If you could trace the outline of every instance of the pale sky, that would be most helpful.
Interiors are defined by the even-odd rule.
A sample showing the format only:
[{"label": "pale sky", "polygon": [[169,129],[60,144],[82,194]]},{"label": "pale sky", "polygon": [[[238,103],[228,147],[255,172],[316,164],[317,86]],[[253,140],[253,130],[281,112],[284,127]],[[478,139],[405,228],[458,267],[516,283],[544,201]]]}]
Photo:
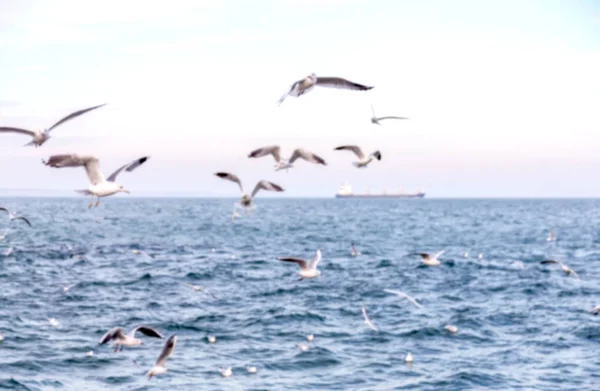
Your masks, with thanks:
[{"label": "pale sky", "polygon": [[[106,176],[123,163],[144,155],[152,156],[145,166],[120,176],[118,181],[139,196],[151,195],[238,196],[236,186],[212,175],[217,171],[229,171],[239,175],[249,191],[260,178],[276,182],[287,190],[281,196],[332,196],[347,179],[355,192],[421,188],[431,197],[600,197],[600,4],[596,1],[541,1],[259,0],[88,1],[0,0],[0,125],[43,129],[71,111],[102,103],[110,104],[54,130],[51,139],[40,148],[22,147],[30,139],[21,135],[0,135],[0,188],[51,189],[69,192],[89,185],[83,169],[49,169],[39,161],[55,153],[91,153],[99,157]],[[289,98],[278,108],[276,102],[292,83],[312,72],[322,76],[338,76],[376,87],[368,92],[316,88],[300,98]],[[274,172],[272,158],[247,159],[249,151],[267,144],[280,144],[285,156],[298,146],[310,149],[328,161],[327,168],[300,161],[290,172]],[[332,149],[341,144],[358,144],[367,151],[381,150],[384,158],[361,171],[352,166],[353,154]],[[378,114],[408,116],[409,121],[383,122],[382,127],[370,124],[371,103]]]}]

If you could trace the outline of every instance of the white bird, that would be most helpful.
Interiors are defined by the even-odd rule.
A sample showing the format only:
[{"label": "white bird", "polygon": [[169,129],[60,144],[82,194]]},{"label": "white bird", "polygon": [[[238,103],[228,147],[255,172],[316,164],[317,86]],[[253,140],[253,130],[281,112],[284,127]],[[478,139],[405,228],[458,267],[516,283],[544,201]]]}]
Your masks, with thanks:
[{"label": "white bird", "polygon": [[167,340],[162,350],[160,355],[154,365],[147,374],[149,380],[154,376],[161,374],[167,373],[167,369],[165,366],[167,360],[172,353],[176,345],[177,340],[177,336],[174,334]]},{"label": "white bird", "polygon": [[314,335],[312,334],[310,334],[306,336],[307,341],[309,342],[313,342],[314,340]]},{"label": "white bird", "polygon": [[216,342],[216,337],[211,335],[210,335],[206,337],[208,338],[207,339],[210,344],[211,342],[211,344]]},{"label": "white bird", "polygon": [[391,116],[377,117],[374,110],[373,105],[371,105],[372,111],[372,115],[371,122],[374,124],[381,125],[380,122],[381,120],[390,119],[398,119],[400,120],[407,119],[409,118],[403,117]]},{"label": "white bird", "polygon": [[247,366],[246,368],[248,373],[252,374],[257,373],[257,368],[254,366]]},{"label": "white bird", "polygon": [[223,179],[231,181],[238,184],[242,194],[240,205],[245,208],[249,207],[252,203],[253,199],[260,189],[269,191],[282,192],[285,190],[278,185],[268,181],[264,180],[259,181],[250,195],[246,194],[244,191],[241,180],[237,176],[230,173],[222,172],[218,172],[214,174]]},{"label": "white bird", "polygon": [[295,345],[302,351],[305,352],[309,350],[309,346],[305,344],[301,344],[299,343]]},{"label": "white bird", "polygon": [[356,162],[352,162],[353,165],[358,168],[364,168],[368,166],[374,159],[381,161],[382,156],[379,150],[375,151],[368,156],[369,157],[365,156],[361,148],[355,145],[345,145],[334,148],[334,150],[348,150],[353,152],[360,160]]},{"label": "white bird", "polygon": [[598,315],[600,312],[600,304],[598,304],[598,305],[590,310],[590,312],[594,314],[594,315]]},{"label": "white bird", "polygon": [[312,89],[316,86],[363,91],[372,89],[372,86],[367,86],[352,82],[343,78],[335,77],[317,77],[315,73],[311,73],[311,74],[300,80],[293,83],[288,92],[285,93],[277,102],[279,106],[288,96],[299,97]]},{"label": "white bird", "polygon": [[469,252],[467,251],[465,251],[463,255],[465,257],[463,258],[468,258],[469,256]]},{"label": "white bird", "polygon": [[50,324],[51,325],[55,327],[58,327],[59,325],[59,323],[57,319],[55,318],[48,318],[48,320]]},{"label": "white bird", "polygon": [[234,220],[238,217],[240,216],[236,209],[234,209],[232,216],[232,220]]},{"label": "white bird", "polygon": [[141,250],[134,249],[130,251],[135,255],[144,255],[151,258],[155,258],[155,256],[150,254],[145,251]]},{"label": "white bird", "polygon": [[232,375],[232,371],[231,367],[226,367],[228,368],[219,368],[219,370],[222,376],[225,377],[230,377]]},{"label": "white bird", "polygon": [[260,158],[268,155],[272,155],[276,162],[275,167],[275,171],[283,170],[284,169],[288,170],[293,167],[293,163],[299,158],[306,160],[308,162],[316,164],[327,165],[324,159],[313,153],[307,150],[300,148],[295,149],[289,159],[282,159],[281,156],[280,146],[276,145],[272,145],[256,149],[249,154],[247,158]]},{"label": "white bird", "polygon": [[524,269],[525,267],[524,263],[520,261],[514,261],[510,264],[513,265],[521,269]]},{"label": "white bird", "polygon": [[478,254],[478,259],[483,259],[483,254],[481,253]]},{"label": "white bird", "polygon": [[119,192],[130,193],[122,186],[115,182],[118,176],[122,171],[131,172],[147,161],[149,157],[142,157],[122,166],[114,172],[106,179],[100,170],[99,160],[95,157],[86,155],[68,154],[63,155],[53,155],[47,161],[41,160],[45,165],[56,168],[71,167],[78,167],[82,166],[85,168],[90,184],[87,190],[77,190],[78,193],[91,196],[91,200],[88,207],[92,207],[94,196],[97,197],[96,208],[100,202],[99,198],[110,196]]},{"label": "white bird", "polygon": [[[29,220],[26,218],[22,216],[20,216],[10,211],[6,208],[4,207],[0,207],[0,211],[4,211],[7,212],[10,221],[17,220],[22,220],[26,223],[31,227],[33,227],[32,226]],[[1,238],[4,239],[4,236]],[[6,235],[6,230],[5,233]]]},{"label": "white bird", "polygon": [[385,289],[383,290],[388,293],[394,294],[402,298],[406,298],[407,299],[416,306],[420,308],[422,308],[422,305],[418,303],[415,299],[403,292],[395,290]]},{"label": "white bird", "polygon": [[139,326],[131,331],[129,335],[125,334],[124,328],[119,327],[115,327],[111,329],[100,339],[99,344],[102,345],[112,341],[114,347],[114,351],[122,350],[124,346],[130,347],[143,345],[143,341],[134,337],[138,331],[144,335],[160,339],[164,338],[162,334],[152,327],[144,326]]},{"label": "white bird", "polygon": [[91,357],[94,355],[93,349],[92,351],[88,351],[86,354],[86,356]]},{"label": "white bird", "polygon": [[548,232],[547,241],[553,241],[555,240],[555,236],[553,232],[549,228]]},{"label": "white bird", "polygon": [[202,286],[185,283],[184,284],[192,288],[194,291],[199,292],[205,292],[212,296],[214,298],[216,298],[217,297],[205,288],[200,287]]},{"label": "white bird", "polygon": [[444,250],[443,250],[431,255],[427,253],[416,253],[413,255],[420,255],[422,259],[422,263],[428,266],[438,266],[441,264],[438,258],[446,251]]},{"label": "white bird", "polygon": [[90,111],[101,107],[107,104],[102,104],[97,106],[92,107],[74,112],[63,118],[57,122],[49,128],[41,131],[35,131],[27,130],[22,128],[10,127],[0,127],[0,132],[9,132],[23,134],[31,136],[33,140],[23,146],[29,146],[33,145],[36,147],[38,147],[45,143],[50,137],[50,133],[53,129],[62,124],[66,122]]},{"label": "white bird", "polygon": [[356,248],[354,244],[355,243],[351,243],[351,254],[352,256],[356,256],[360,255],[360,253]]},{"label": "white bird", "polygon": [[62,287],[63,291],[64,292],[66,293],[67,292],[72,288],[76,286],[79,283],[74,283],[74,284],[67,286]]},{"label": "white bird", "polygon": [[5,239],[8,232],[8,229],[5,229],[4,233],[0,236],[0,241],[3,241]]},{"label": "white bird", "polygon": [[366,324],[372,329],[375,331],[379,331],[368,316],[366,310],[366,309],[363,305],[362,309],[362,313],[365,320],[365,324]]},{"label": "white bird", "polygon": [[3,256],[6,256],[7,257],[11,255],[13,251],[13,247],[9,247],[8,249],[3,252]]},{"label": "white bird", "polygon": [[0,342],[3,342],[4,341],[4,337],[0,332]]},{"label": "white bird", "polygon": [[321,273],[317,268],[318,263],[321,259],[321,253],[320,249],[317,249],[315,256],[312,260],[308,261],[300,258],[290,257],[280,257],[276,259],[287,262],[291,262],[295,263],[299,265],[300,269],[299,273],[301,277],[301,280],[305,278],[314,278],[320,275]]},{"label": "white bird", "polygon": [[457,333],[458,329],[457,327],[453,325],[448,324],[444,326],[445,329],[451,333]]},{"label": "white bird", "polygon": [[564,273],[568,275],[572,275],[577,278],[579,279],[579,277],[575,271],[570,268],[566,265],[558,261],[554,260],[547,260],[539,262],[542,264],[557,264],[561,266],[561,269]]},{"label": "white bird", "polygon": [[414,362],[413,361],[413,357],[411,353],[412,352],[408,352],[405,357],[405,362],[410,363]]}]

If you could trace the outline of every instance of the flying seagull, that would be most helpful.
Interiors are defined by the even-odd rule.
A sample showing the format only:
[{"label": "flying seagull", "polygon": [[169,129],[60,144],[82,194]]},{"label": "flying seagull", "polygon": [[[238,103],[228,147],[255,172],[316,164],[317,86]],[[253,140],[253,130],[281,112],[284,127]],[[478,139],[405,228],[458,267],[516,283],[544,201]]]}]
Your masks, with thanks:
[{"label": "flying seagull", "polygon": [[446,251],[444,250],[443,250],[431,255],[427,253],[417,253],[413,255],[420,255],[422,259],[422,263],[428,266],[439,266],[441,262],[437,259]]},{"label": "flying seagull", "polygon": [[256,149],[247,156],[250,158],[259,158],[271,154],[277,163],[275,166],[275,171],[292,168],[295,161],[299,158],[303,159],[311,163],[317,164],[326,165],[325,160],[310,151],[300,148],[295,149],[289,159],[281,159],[280,146],[276,145],[272,145]]},{"label": "flying seagull", "polygon": [[375,331],[379,331],[368,316],[366,312],[366,309],[363,305],[362,310],[363,316],[365,320],[365,322],[369,327]]},{"label": "flying seagull", "polygon": [[166,373],[167,369],[165,366],[167,360],[172,353],[176,345],[177,339],[176,334],[173,334],[166,342],[162,350],[160,355],[152,368],[148,371],[147,375],[149,380],[154,376]]},{"label": "flying seagull", "polygon": [[348,150],[353,152],[360,160],[352,163],[355,167],[360,168],[366,167],[374,158],[380,161],[382,156],[379,150],[372,153],[367,157],[364,154],[360,147],[353,145],[347,145],[343,146],[339,146],[333,150]]},{"label": "flying seagull", "polygon": [[372,115],[371,122],[374,124],[381,125],[380,122],[381,120],[390,119],[400,119],[398,120],[408,119],[407,117],[387,116],[381,117],[377,117],[375,114],[375,112],[373,107],[371,104],[372,111]]},{"label": "flying seagull", "polygon": [[[10,221],[17,220],[22,220],[27,223],[31,228],[32,226],[28,219],[22,216],[19,216],[14,213],[10,211],[6,208],[4,207],[0,207],[0,211],[4,211],[8,214]],[[1,238],[4,239],[4,236]]]},{"label": "flying seagull", "polygon": [[407,299],[416,306],[420,308],[422,308],[422,305],[418,303],[415,299],[403,292],[395,290],[385,289],[383,290],[388,293],[394,294],[402,298],[406,298]]},{"label": "flying seagull", "polygon": [[33,140],[23,146],[29,146],[33,145],[36,147],[38,147],[45,143],[50,137],[50,133],[53,129],[66,122],[88,112],[106,105],[107,104],[102,104],[96,106],[74,112],[63,118],[50,127],[44,130],[40,131],[32,131],[20,128],[10,127],[0,127],[0,132],[8,132],[24,134],[31,136]]},{"label": "flying seagull", "polygon": [[320,249],[317,249],[315,256],[312,260],[308,261],[300,258],[290,257],[280,257],[276,259],[287,262],[292,262],[298,264],[300,268],[300,272],[301,280],[305,278],[314,278],[320,275],[321,273],[317,268],[318,263],[321,259],[321,253]]},{"label": "flying seagull", "polygon": [[554,260],[546,260],[539,262],[542,264],[557,264],[561,266],[561,270],[566,274],[575,276],[576,278],[580,278],[579,277],[575,272],[575,271],[571,269],[566,265],[558,261]]},{"label": "flying seagull", "polygon": [[131,331],[129,335],[126,335],[124,329],[120,327],[115,327],[111,329],[100,339],[99,344],[102,345],[112,341],[115,347],[114,351],[122,350],[124,345],[129,347],[141,345],[144,343],[135,337],[136,332],[139,332],[147,336],[161,339],[164,338],[161,333],[153,328],[146,326],[139,326]]},{"label": "flying seagull", "polygon": [[242,193],[242,195],[240,203],[242,207],[246,208],[250,206],[254,197],[261,189],[269,191],[282,192],[285,190],[278,185],[268,181],[264,180],[259,181],[250,195],[244,192],[244,190],[241,181],[237,176],[230,173],[222,172],[218,172],[214,174],[223,179],[231,181],[237,183]]},{"label": "flying seagull", "polygon": [[353,90],[359,90],[363,91],[372,89],[374,87],[355,83],[345,79],[337,77],[317,77],[316,73],[312,73],[301,80],[296,81],[284,95],[277,102],[279,106],[288,96],[298,97],[306,93],[316,86],[335,88]]},{"label": "flying seagull", "polygon": [[146,162],[149,158],[148,156],[142,157],[122,166],[114,172],[106,180],[100,169],[99,160],[95,157],[87,155],[67,154],[63,155],[53,155],[46,161],[42,160],[43,164],[56,168],[84,166],[90,183],[88,189],[84,190],[77,190],[78,193],[91,196],[91,200],[88,207],[92,207],[94,196],[97,197],[96,208],[100,202],[99,198],[109,196],[121,192],[130,193],[122,186],[115,182],[118,176],[123,170],[131,172]]}]

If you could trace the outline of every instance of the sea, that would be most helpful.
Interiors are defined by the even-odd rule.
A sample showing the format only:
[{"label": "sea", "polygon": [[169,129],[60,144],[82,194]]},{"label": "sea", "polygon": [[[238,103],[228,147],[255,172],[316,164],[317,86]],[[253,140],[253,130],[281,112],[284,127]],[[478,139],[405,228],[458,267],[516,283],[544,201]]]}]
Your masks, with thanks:
[{"label": "sea", "polygon": [[[589,312],[600,300],[600,199],[283,199],[257,197],[255,210],[232,219],[235,199],[161,199],[117,197],[102,199],[100,206],[88,209],[88,198],[1,198],[0,204],[28,218],[33,227],[0,213],[0,234],[9,229],[0,244],[0,390],[374,390],[600,390],[600,317]],[[127,333],[138,325],[154,326],[166,339],[138,335],[144,344],[114,352],[111,345],[99,345],[100,338],[112,327],[123,327]],[[296,264],[276,260],[288,256],[311,259],[319,248],[322,253],[318,278],[300,280]],[[149,380],[146,375],[160,354],[167,337],[177,334],[177,344],[166,364],[168,372]],[[424,266],[418,253],[443,251],[440,267]],[[578,275],[565,275],[558,264],[539,264],[547,258],[562,261]],[[420,307],[383,289],[400,290],[416,300]],[[378,331],[373,330],[363,321],[363,306]],[[222,377],[219,368],[232,367],[232,377]],[[445,325],[457,326],[456,334],[446,330]],[[352,242],[361,254],[351,256]],[[247,366],[257,367],[257,373],[247,373]],[[549,228],[557,240],[547,241]],[[207,336],[216,336],[216,343],[208,343]],[[409,351],[414,362],[404,362]]]}]

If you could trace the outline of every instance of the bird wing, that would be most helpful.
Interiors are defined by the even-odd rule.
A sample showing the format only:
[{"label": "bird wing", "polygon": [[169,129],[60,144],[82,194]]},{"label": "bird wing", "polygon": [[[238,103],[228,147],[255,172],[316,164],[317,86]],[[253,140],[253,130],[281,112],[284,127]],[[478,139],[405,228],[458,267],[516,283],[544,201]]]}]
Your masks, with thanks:
[{"label": "bird wing", "polygon": [[125,334],[124,330],[120,327],[115,327],[111,329],[100,339],[99,344],[104,344],[112,340],[117,338],[122,339],[120,338],[125,338]]},{"label": "bird wing", "polygon": [[322,257],[321,258],[321,253],[320,249],[317,249],[315,256],[310,262],[309,265],[310,268],[315,269],[317,269],[316,268]]},{"label": "bird wing", "polygon": [[257,149],[251,152],[248,156],[250,158],[257,158],[265,156],[270,154],[274,156],[275,161],[279,163],[281,159],[280,154],[280,147],[277,145],[273,145],[271,146],[267,146],[260,148]]},{"label": "bird wing", "polygon": [[406,117],[389,116],[385,116],[383,117],[378,117],[377,120],[392,119],[397,119],[401,120],[406,119],[410,119]]},{"label": "bird wing", "polygon": [[72,119],[77,117],[90,111],[106,105],[107,104],[103,104],[81,110],[72,113],[63,118],[50,127],[47,131],[49,132],[53,129],[62,124]]},{"label": "bird wing", "polygon": [[122,166],[110,175],[108,179],[107,180],[108,182],[112,182],[116,181],[117,176],[125,169],[127,172],[131,172],[140,166],[148,160],[149,158],[150,157],[146,156],[137,159],[129,163]]},{"label": "bird wing", "polygon": [[307,150],[300,148],[297,149],[295,149],[292,155],[289,160],[290,165],[291,164],[296,160],[299,158],[301,158],[307,161],[315,164],[319,164],[326,165],[326,161],[317,155]]},{"label": "bird wing", "polygon": [[35,135],[35,132],[28,130],[20,128],[10,127],[0,127],[0,132],[10,132],[24,134],[28,135],[32,137]]},{"label": "bird wing", "polygon": [[415,306],[420,307],[422,307],[417,301],[405,293],[400,291],[387,289],[384,289],[385,292],[389,293],[394,294],[400,297],[405,298],[412,302]]},{"label": "bird wing", "polygon": [[318,77],[317,80],[316,85],[324,87],[339,88],[343,89],[358,90],[369,90],[373,88],[372,86],[366,86],[361,84],[355,83],[345,79],[337,77]]},{"label": "bird wing", "polygon": [[446,251],[444,250],[442,250],[434,254],[433,258],[437,259],[439,257]]},{"label": "bird wing", "polygon": [[286,93],[280,97],[280,98],[277,102],[278,105],[282,105],[280,104],[294,91],[297,86],[301,81],[296,81],[296,82],[292,84]]},{"label": "bird wing", "polygon": [[158,338],[164,338],[164,337],[160,332],[155,329],[151,327],[145,326],[137,326],[132,332],[132,336],[134,336],[136,332],[140,331],[139,332],[146,336]]},{"label": "bird wing", "polygon": [[431,259],[431,256],[427,253],[416,253],[416,255],[420,255],[422,258],[422,259],[426,260]]},{"label": "bird wing", "polygon": [[347,150],[351,151],[360,159],[364,159],[365,157],[363,152],[360,147],[353,145],[347,145],[343,146],[340,146],[334,149],[335,150]]},{"label": "bird wing", "polygon": [[281,261],[297,263],[300,267],[300,268],[304,269],[308,268],[308,262],[305,260],[300,258],[292,257],[278,257],[277,259]]},{"label": "bird wing", "polygon": [[168,358],[172,353],[176,345],[177,339],[177,337],[174,333],[166,342],[155,364],[157,366],[164,366]]},{"label": "bird wing", "polygon": [[371,104],[372,113],[372,117],[375,118],[376,118],[376,117],[373,105]]},{"label": "bird wing", "polygon": [[242,193],[244,192],[241,180],[237,176],[230,173],[220,172],[216,172],[215,175],[223,179],[231,181],[238,184],[239,188]]},{"label": "bird wing", "polygon": [[41,160],[45,165],[56,168],[84,166],[89,180],[91,184],[96,185],[105,181],[105,179],[101,171],[98,159],[92,156],[72,154],[66,154],[62,155],[53,155],[46,161]]},{"label": "bird wing", "polygon": [[373,323],[369,318],[366,311],[365,307],[363,305],[362,310],[362,312],[366,323],[369,327],[376,331],[377,331],[377,329],[375,325]]},{"label": "bird wing", "polygon": [[257,194],[259,190],[263,189],[264,190],[270,191],[283,192],[284,190],[283,188],[278,185],[271,182],[264,180],[260,180],[256,185],[251,195],[252,198]]},{"label": "bird wing", "polygon": [[29,220],[22,216],[18,216],[20,217],[17,217],[13,220],[19,220],[19,219],[24,221],[25,222],[31,227],[32,227],[32,225],[29,221]]},{"label": "bird wing", "polygon": [[540,262],[542,264],[561,264],[561,262],[554,260],[545,260]]},{"label": "bird wing", "polygon": [[10,212],[7,208],[3,207],[0,207],[0,211],[4,211],[8,213],[9,215],[10,213]]}]

